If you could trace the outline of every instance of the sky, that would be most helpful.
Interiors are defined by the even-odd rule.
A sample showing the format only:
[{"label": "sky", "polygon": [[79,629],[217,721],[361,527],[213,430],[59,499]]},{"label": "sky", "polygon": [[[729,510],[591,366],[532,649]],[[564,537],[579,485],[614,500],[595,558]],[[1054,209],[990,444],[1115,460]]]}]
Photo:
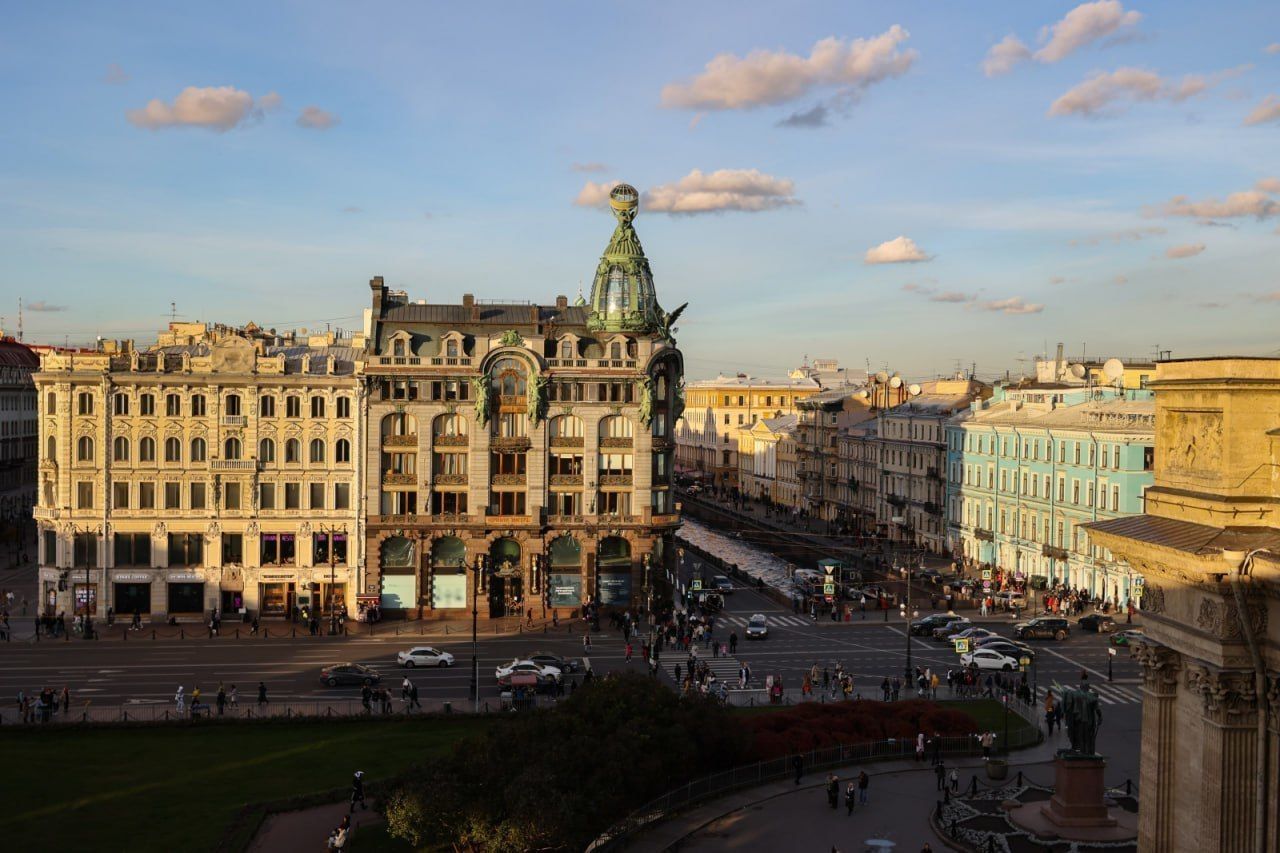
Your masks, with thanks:
[{"label": "sky", "polygon": [[372,275],[431,303],[476,298],[546,301],[587,288],[613,225],[601,202],[617,180],[642,190],[639,231],[665,308],[688,302],[677,334],[691,379],[741,371],[775,377],[808,356],[924,377],[975,365],[980,377],[1004,373],[1064,341],[1068,355],[1280,355],[1280,17],[1269,2],[821,2],[292,3],[288,2],[11,4],[0,43],[0,316],[10,332],[22,299],[26,340],[53,343],[152,337],[172,316],[283,328],[358,328]]}]

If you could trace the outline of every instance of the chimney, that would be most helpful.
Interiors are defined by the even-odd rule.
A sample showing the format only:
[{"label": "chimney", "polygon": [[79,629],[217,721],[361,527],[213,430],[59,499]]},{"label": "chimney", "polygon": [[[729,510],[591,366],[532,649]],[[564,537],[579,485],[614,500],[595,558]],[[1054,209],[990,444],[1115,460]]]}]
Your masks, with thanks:
[{"label": "chimney", "polygon": [[475,303],[474,299],[474,295],[469,293],[465,293],[462,299],[462,303],[463,307],[473,307]]},{"label": "chimney", "polygon": [[564,309],[568,307],[568,298],[564,295],[557,295],[555,302],[555,307],[558,309]]}]

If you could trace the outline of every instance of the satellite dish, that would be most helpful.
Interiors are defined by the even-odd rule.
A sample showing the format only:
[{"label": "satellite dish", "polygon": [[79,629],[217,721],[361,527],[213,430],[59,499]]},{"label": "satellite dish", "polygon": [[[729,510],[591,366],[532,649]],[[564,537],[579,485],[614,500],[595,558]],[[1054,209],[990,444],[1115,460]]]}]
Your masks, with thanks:
[{"label": "satellite dish", "polygon": [[912,384],[908,387],[908,391],[910,395],[915,396],[919,395],[922,390],[920,384]]},{"label": "satellite dish", "polygon": [[1110,358],[1103,364],[1103,375],[1110,381],[1114,382],[1123,377],[1124,371],[1124,367],[1123,362],[1116,358]]},{"label": "satellite dish", "polygon": [[884,371],[880,371],[875,374],[875,379],[876,383],[880,384],[884,384],[888,382],[889,378],[888,374]]},{"label": "satellite dish", "polygon": [[896,389],[902,386],[903,383],[901,378],[895,374],[889,381],[890,387]]},{"label": "satellite dish", "polygon": [[1071,375],[1078,380],[1082,380],[1086,378],[1087,374],[1087,369],[1081,364],[1072,364],[1069,368]]}]

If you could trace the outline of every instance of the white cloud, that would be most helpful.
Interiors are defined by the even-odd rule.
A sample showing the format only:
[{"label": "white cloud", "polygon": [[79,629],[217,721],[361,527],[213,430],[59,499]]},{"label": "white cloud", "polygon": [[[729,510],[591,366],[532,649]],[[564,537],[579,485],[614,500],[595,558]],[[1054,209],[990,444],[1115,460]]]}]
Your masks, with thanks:
[{"label": "white cloud", "polygon": [[973,301],[977,298],[972,295],[957,291],[944,291],[933,294],[929,296],[930,301],[940,303],[962,304]]},{"label": "white cloud", "polygon": [[1010,34],[990,48],[982,64],[982,70],[987,77],[994,77],[1008,73],[1018,64],[1031,58],[1032,54],[1029,48],[1013,34]]},{"label": "white cloud", "polygon": [[1113,279],[1113,283],[1116,285],[1124,285],[1128,283],[1128,278],[1122,274],[1117,274]]},{"label": "white cloud", "polygon": [[1165,253],[1166,257],[1172,259],[1183,259],[1193,257],[1202,253],[1206,247],[1202,242],[1198,244],[1185,244],[1169,247]]},{"label": "white cloud", "polygon": [[604,163],[592,161],[594,162],[573,162],[570,167],[571,171],[579,173],[600,173],[608,171],[609,167]]},{"label": "white cloud", "polygon": [[1265,52],[1272,55],[1280,54],[1280,42],[1269,44],[1265,49]]},{"label": "white cloud", "polygon": [[63,312],[67,310],[67,306],[53,304],[40,300],[27,302],[23,306],[25,310],[33,312]]},{"label": "white cloud", "polygon": [[1157,226],[1118,229],[1114,231],[1071,240],[1069,245],[1076,246],[1084,245],[1095,246],[1105,242],[1123,243],[1128,242],[1136,242],[1149,237],[1162,235],[1166,234],[1166,228]]},{"label": "white cloud", "polygon": [[295,122],[298,126],[310,129],[327,130],[340,123],[341,119],[337,115],[315,106],[308,106],[303,108]]},{"label": "white cloud", "polygon": [[118,63],[109,63],[103,78],[103,82],[114,85],[122,85],[130,80],[130,76]]},{"label": "white cloud", "polygon": [[283,103],[282,97],[277,92],[270,92],[257,99],[256,105],[258,109],[267,112],[272,112],[279,109]]},{"label": "white cloud", "polygon": [[273,92],[256,101],[249,93],[230,86],[217,87],[186,87],[170,104],[154,98],[144,108],[126,111],[127,120],[136,127],[155,131],[170,127],[198,127],[222,133],[261,117],[262,112],[278,108],[281,98]]},{"label": "white cloud", "polygon": [[[675,182],[656,186],[642,193],[640,208],[674,215],[712,213],[730,211],[759,212],[801,204],[795,196],[794,182],[788,179],[774,177],[753,169],[725,169],[708,173],[695,169]],[[609,192],[620,182],[615,180],[603,182],[586,181],[575,200],[576,206],[599,207],[607,204]]]},{"label": "white cloud", "polygon": [[894,239],[882,243],[868,250],[864,258],[864,264],[874,264],[907,263],[929,261],[931,257],[921,250],[911,238],[904,236],[900,236]]},{"label": "white cloud", "polygon": [[1045,306],[1038,303],[1026,303],[1022,297],[1014,297],[984,302],[978,306],[983,310],[1014,315],[1031,314],[1041,313]]},{"label": "white cloud", "polygon": [[1080,115],[1092,116],[1107,112],[1118,103],[1128,101],[1142,101],[1149,102],[1161,100],[1180,102],[1205,91],[1215,82],[1199,75],[1187,75],[1177,83],[1163,78],[1157,73],[1144,69],[1125,67],[1111,72],[1098,72],[1069,90],[1053,102],[1048,112],[1050,116]]},{"label": "white cloud", "polygon": [[1251,126],[1280,121],[1280,96],[1272,95],[1266,95],[1245,118],[1243,122],[1246,126]]},{"label": "white cloud", "polygon": [[689,81],[665,85],[660,95],[663,107],[711,111],[720,110],[747,109],[793,101],[820,87],[840,87],[846,94],[854,95],[883,80],[904,74],[918,57],[916,51],[900,48],[910,34],[898,24],[879,35],[868,39],[845,40],[832,37],[816,42],[808,57],[782,51],[754,50],[745,57],[721,53],[706,64],[704,71]]},{"label": "white cloud", "polygon": [[1042,48],[1036,52],[1035,57],[1039,62],[1054,63],[1063,60],[1079,49],[1122,28],[1136,25],[1143,16],[1135,11],[1125,11],[1119,0],[1097,0],[1079,5],[1066,14],[1059,22],[1042,30],[1041,39],[1049,39]]},{"label": "white cloud", "polygon": [[1280,192],[1280,179],[1269,177],[1258,181],[1254,189],[1231,193],[1224,199],[1210,198],[1195,202],[1184,196],[1176,196],[1158,207],[1147,209],[1148,215],[1157,215],[1191,217],[1199,219],[1225,219],[1251,216],[1261,220],[1280,214],[1280,203],[1268,196]]}]

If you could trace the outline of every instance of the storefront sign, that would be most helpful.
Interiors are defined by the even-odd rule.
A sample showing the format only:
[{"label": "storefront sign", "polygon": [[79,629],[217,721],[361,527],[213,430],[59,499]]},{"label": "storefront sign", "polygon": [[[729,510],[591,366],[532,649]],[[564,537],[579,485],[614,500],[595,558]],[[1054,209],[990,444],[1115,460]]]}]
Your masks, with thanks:
[{"label": "storefront sign", "polygon": [[153,581],[152,576],[147,574],[127,573],[120,573],[118,572],[111,575],[112,582],[142,582],[149,583]]},{"label": "storefront sign", "polygon": [[264,573],[260,575],[263,581],[290,582],[294,580],[294,573]]},{"label": "storefront sign", "polygon": [[554,573],[550,574],[548,581],[550,595],[548,603],[553,607],[577,607],[581,602],[581,575],[575,570],[574,572]]},{"label": "storefront sign", "polygon": [[167,581],[173,583],[185,583],[187,582],[202,583],[206,580],[202,575],[193,573],[171,573],[166,576]]}]

